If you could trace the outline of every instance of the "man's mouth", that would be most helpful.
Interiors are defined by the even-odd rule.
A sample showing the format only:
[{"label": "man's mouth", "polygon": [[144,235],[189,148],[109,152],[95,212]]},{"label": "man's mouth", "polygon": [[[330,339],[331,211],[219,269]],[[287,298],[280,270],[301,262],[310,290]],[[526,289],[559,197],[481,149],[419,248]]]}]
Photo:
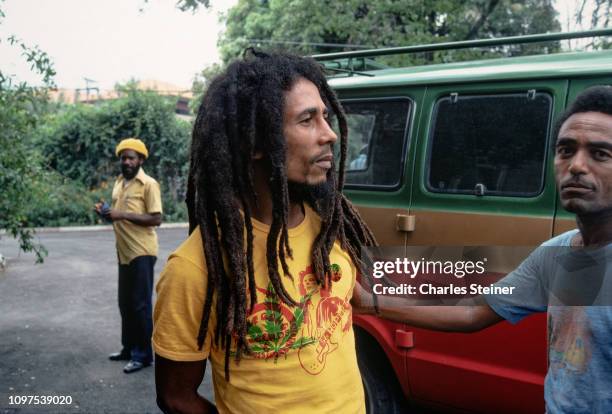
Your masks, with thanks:
[{"label": "man's mouth", "polygon": [[124,175],[128,175],[129,176],[133,174],[135,170],[133,167],[126,166],[122,166],[121,170]]},{"label": "man's mouth", "polygon": [[580,182],[576,181],[571,181],[565,183],[561,185],[561,194],[565,196],[579,196],[593,191],[594,187],[585,183]]},{"label": "man's mouth", "polygon": [[316,165],[323,169],[331,169],[332,165],[333,158],[333,154],[332,153],[328,153],[316,159],[315,162]]}]

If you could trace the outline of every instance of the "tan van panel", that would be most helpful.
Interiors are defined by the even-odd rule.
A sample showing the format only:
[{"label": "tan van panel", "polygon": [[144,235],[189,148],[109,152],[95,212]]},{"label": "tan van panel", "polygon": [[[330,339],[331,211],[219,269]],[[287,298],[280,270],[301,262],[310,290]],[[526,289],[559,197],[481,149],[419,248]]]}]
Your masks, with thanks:
[{"label": "tan van panel", "polygon": [[399,209],[361,206],[357,205],[358,211],[375,235],[379,244],[383,246],[405,246],[407,233],[397,230],[397,219],[398,215],[408,215],[408,209]]},{"label": "tan van panel", "polygon": [[407,245],[473,245],[484,246],[488,245],[511,246],[535,246],[550,238],[552,231],[553,219],[549,218],[528,217],[472,213],[461,213],[429,211],[416,211],[410,213],[416,217],[415,231],[407,233]]}]

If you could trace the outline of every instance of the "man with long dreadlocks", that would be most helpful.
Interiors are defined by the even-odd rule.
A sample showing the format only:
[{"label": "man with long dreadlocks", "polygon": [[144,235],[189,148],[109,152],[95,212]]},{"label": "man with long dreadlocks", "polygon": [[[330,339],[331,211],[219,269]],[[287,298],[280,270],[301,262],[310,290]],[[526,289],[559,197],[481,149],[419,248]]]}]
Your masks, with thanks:
[{"label": "man with long dreadlocks", "polygon": [[[357,364],[350,303],[361,263],[359,258],[361,246],[375,244],[374,237],[342,192],[347,144],[347,123],[339,102],[327,84],[320,65],[311,59],[282,54],[265,54],[251,50],[244,59],[234,62],[211,84],[200,107],[194,127],[187,199],[192,234],[171,256],[158,282],[153,341],[156,357],[156,381],[158,404],[164,412],[224,412],[247,413],[272,412],[330,412],[357,413],[365,411],[363,388]],[[197,393],[208,359],[212,365],[216,408]],[[332,116],[338,119],[340,156],[337,171],[332,151],[338,137],[331,127]]]}]

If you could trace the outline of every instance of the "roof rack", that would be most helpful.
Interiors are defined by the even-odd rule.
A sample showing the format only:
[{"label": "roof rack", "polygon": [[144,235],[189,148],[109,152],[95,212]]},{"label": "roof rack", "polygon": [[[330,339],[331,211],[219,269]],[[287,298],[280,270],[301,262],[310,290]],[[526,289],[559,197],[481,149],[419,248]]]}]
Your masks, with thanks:
[{"label": "roof rack", "polygon": [[591,37],[612,36],[612,28],[607,29],[597,29],[585,31],[562,33],[553,33],[526,35],[464,41],[436,43],[424,45],[407,46],[364,50],[311,55],[311,57],[317,60],[322,61],[346,58],[361,58],[423,52],[480,47],[541,42]]}]

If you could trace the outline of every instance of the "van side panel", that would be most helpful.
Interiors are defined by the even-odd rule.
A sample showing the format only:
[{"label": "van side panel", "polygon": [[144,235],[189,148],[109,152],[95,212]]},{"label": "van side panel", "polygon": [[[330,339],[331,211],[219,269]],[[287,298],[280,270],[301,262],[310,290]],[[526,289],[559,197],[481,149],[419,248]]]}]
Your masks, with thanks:
[{"label": "van side panel", "polygon": [[[511,123],[527,130],[532,123],[524,106],[500,114],[486,133],[467,134],[463,144],[453,147],[452,143],[465,117],[459,113],[442,124],[434,124],[434,113],[466,98],[511,94],[540,102],[551,101],[547,138],[551,139],[552,121],[558,117],[568,102],[589,84],[612,84],[612,50],[586,53],[567,53],[370,71],[372,76],[345,76],[330,80],[332,85],[342,98],[359,100],[384,96],[407,96],[413,103],[408,152],[403,167],[403,180],[397,188],[382,190],[345,186],[346,193],[358,208],[383,245],[428,246],[450,245],[509,246],[535,246],[555,235],[576,226],[574,217],[560,207],[554,181],[553,152],[544,153],[538,174],[534,174],[533,163],[522,169],[522,154],[530,155],[531,135],[515,137],[504,128],[504,113],[516,120]],[[449,409],[453,412],[478,412],[527,413],[544,411],[543,381],[546,370],[546,315],[536,314],[513,326],[505,322],[473,334],[442,333],[393,324],[371,317],[355,316],[355,322],[377,339],[391,362],[406,395],[412,400],[433,407]],[[470,118],[474,125],[483,123],[494,109],[495,99],[490,100]],[[483,135],[497,140],[497,132],[504,137],[503,145],[480,145]],[[438,131],[436,151],[432,151],[431,134],[435,125],[443,125]],[[477,172],[471,175],[450,174],[458,165]],[[514,167],[507,162],[506,148],[515,153]],[[404,341],[396,341],[407,348],[398,349],[393,336],[399,330]],[[451,148],[452,156],[438,157],[439,149]],[[397,226],[398,214],[408,223],[399,231]],[[535,175],[541,178],[540,187],[533,185]],[[522,259],[515,254],[512,260],[517,264]]]},{"label": "van side panel", "polygon": [[[420,122],[411,209],[411,213],[415,218],[415,229],[407,235],[407,246],[536,246],[552,236],[555,204],[555,188],[550,155],[546,146],[552,120],[561,110],[566,99],[567,80],[543,80],[539,81],[446,85],[428,88]],[[544,412],[543,381],[546,370],[546,315],[533,315],[516,326],[503,323],[474,334],[449,334],[407,327],[414,334],[414,347],[407,352],[407,368],[412,398],[426,403],[432,401],[457,409],[481,412]],[[542,103],[548,107],[546,118],[538,117],[543,124],[539,139],[541,187],[535,192],[536,185],[524,186],[525,180],[534,180],[533,176],[524,176],[520,167],[510,165],[506,174],[501,164],[510,151],[525,145],[530,136],[508,136],[502,125],[506,119],[493,116],[495,103],[510,101],[525,102],[539,95]],[[438,154],[446,147],[434,147],[433,136],[448,141],[444,145],[451,150],[455,137],[464,137],[466,144],[453,149],[456,155],[455,164],[441,164]],[[452,171],[448,179],[432,170],[437,162],[442,173],[465,166],[477,171],[453,178]],[[472,113],[470,122],[461,111],[453,115],[463,105],[478,107],[478,98],[488,102],[483,109]],[[499,147],[493,146],[484,153],[477,140],[494,139],[504,134]],[[508,181],[519,189],[519,194],[506,190]],[[440,136],[440,122],[449,124]],[[520,166],[523,161],[520,157],[511,159]],[[478,182],[482,182],[480,195],[476,192]],[[455,116],[456,120],[439,119],[446,116]],[[517,109],[526,112],[522,102]],[[489,154],[498,150],[499,155]],[[520,257],[513,266],[520,264]]]}]

